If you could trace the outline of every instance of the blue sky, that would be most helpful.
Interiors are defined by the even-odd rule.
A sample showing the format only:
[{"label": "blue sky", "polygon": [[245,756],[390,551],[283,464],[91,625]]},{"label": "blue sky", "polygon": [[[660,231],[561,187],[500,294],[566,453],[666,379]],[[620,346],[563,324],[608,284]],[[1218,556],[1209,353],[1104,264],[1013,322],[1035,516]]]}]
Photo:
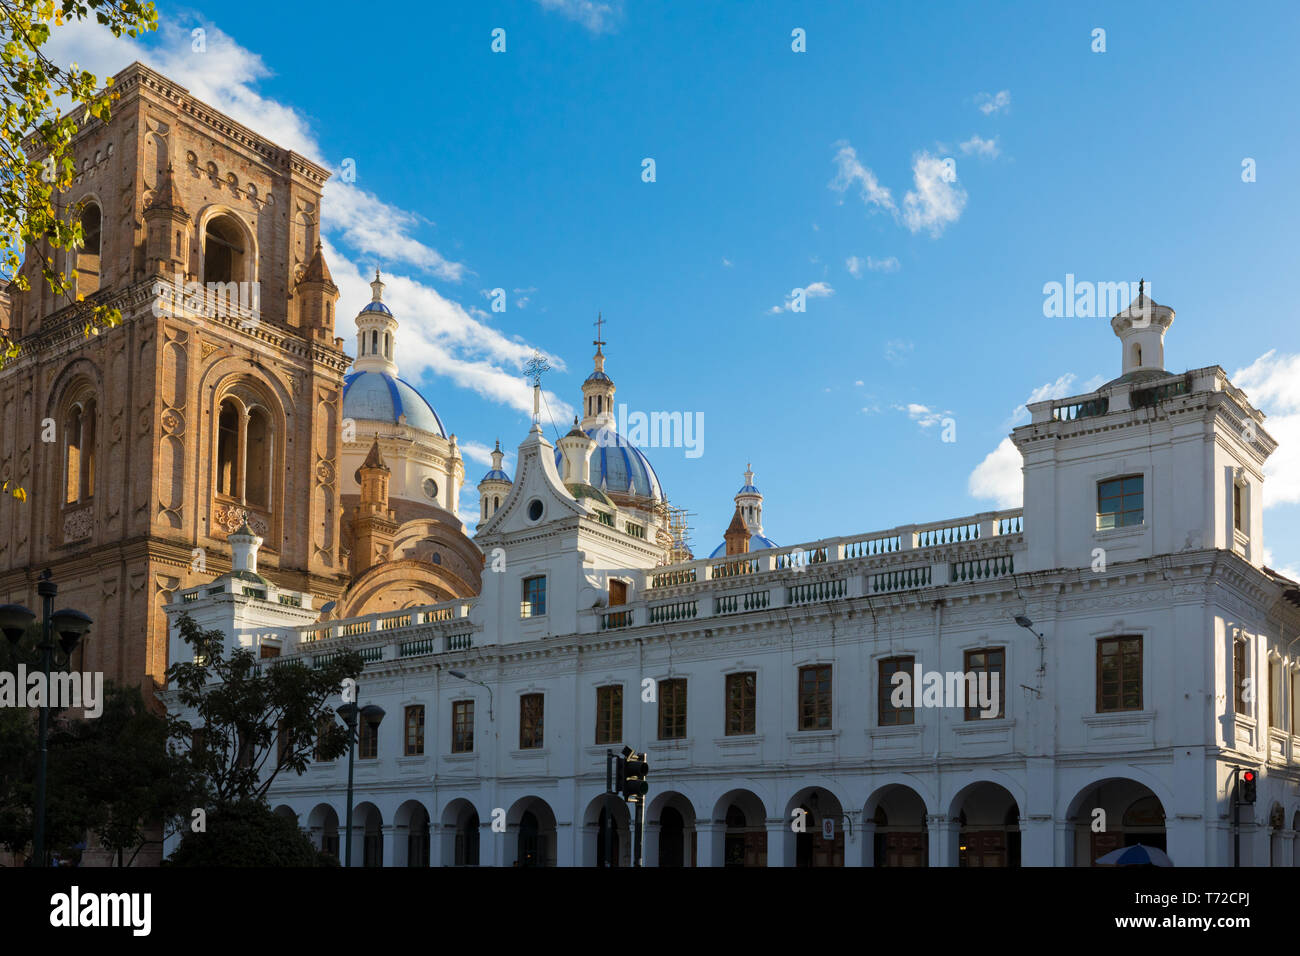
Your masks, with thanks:
[{"label": "blue sky", "polygon": [[[1283,443],[1266,484],[1266,540],[1274,567],[1300,569],[1300,348],[1291,278],[1297,274],[1300,132],[1287,98],[1297,86],[1295,4],[1254,4],[1247,14],[1202,4],[1004,4],[720,3],[552,0],[423,4],[396,11],[321,2],[305,24],[301,8],[230,1],[215,8],[159,5],[162,31],[133,46],[81,25],[56,35],[55,48],[102,74],[139,57],[272,140],[339,170],[352,159],[357,179],[327,187],[324,228],[344,316],[363,306],[374,266],[391,275],[389,299],[402,325],[399,361],[468,450],[470,483],[478,481],[494,438],[511,450],[526,434],[530,401],[519,370],[534,347],[551,356],[547,404],[558,416],[578,405],[598,310],[606,317],[608,367],[629,410],[702,413],[703,455],[690,459],[681,448],[646,449],[672,501],[695,512],[697,554],[719,543],[748,460],[765,495],[765,531],[782,545],[989,510],[1017,497],[1016,463],[995,452],[1029,396],[1077,394],[1119,374],[1120,348],[1105,318],[1044,318],[1044,283],[1148,279],[1156,299],[1178,311],[1165,348],[1171,371],[1220,364],[1270,417],[1265,427]],[[783,308],[794,287],[808,290],[806,313]],[[484,290],[507,289],[508,310],[494,314]],[[953,419],[957,441],[941,442],[941,418]],[[791,51],[793,29],[806,31],[806,52]],[[495,28],[505,29],[505,53],[490,50]],[[205,52],[193,51],[192,28],[205,29]],[[1242,182],[1244,159],[1255,160],[1256,182]],[[1105,52],[1092,51],[1094,28],[1105,29]],[[643,182],[643,159],[655,160],[655,182]],[[955,181],[937,175],[951,158]]]}]

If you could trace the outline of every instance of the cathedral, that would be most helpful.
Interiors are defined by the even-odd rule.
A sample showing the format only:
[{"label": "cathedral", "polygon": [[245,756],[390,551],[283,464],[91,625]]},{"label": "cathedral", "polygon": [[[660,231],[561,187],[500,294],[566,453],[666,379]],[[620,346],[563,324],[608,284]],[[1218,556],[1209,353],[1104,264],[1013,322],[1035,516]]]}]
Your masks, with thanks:
[{"label": "cathedral", "polygon": [[[1300,585],[1264,566],[1264,464],[1277,447],[1258,411],[1218,364],[1171,372],[1164,353],[1175,312],[1142,293],[1103,330],[1119,339],[1117,374],[1091,393],[1033,403],[1011,437],[1023,460],[1023,507],[958,516],[898,516],[895,526],[782,545],[764,535],[763,497],[747,464],[721,543],[691,554],[651,459],[615,426],[615,385],[600,336],[572,427],[550,442],[535,408],[509,475],[499,441],[478,484],[479,515],[472,531],[456,513],[467,470],[457,441],[427,399],[398,373],[400,326],[376,272],[369,302],[341,303],[319,240],[323,168],[223,116],[165,77],[135,63],[114,77],[120,97],[109,122],[88,122],[73,142],[80,176],[64,199],[80,207],[87,244],[57,264],[76,273],[81,302],[54,299],[26,257],[31,292],[0,291],[0,329],[22,349],[0,372],[0,478],[27,489],[27,500],[0,495],[0,601],[37,606],[37,575],[49,568],[64,606],[95,619],[71,666],[142,687],[159,705],[181,711],[163,676],[188,650],[177,634],[183,614],[265,660],[313,665],[346,647],[361,652],[358,704],[379,704],[360,724],[351,808],[346,758],[275,778],[270,804],[326,851],[364,866],[1084,866],[1134,843],[1165,850],[1177,866],[1230,865],[1237,842],[1244,866],[1300,866]],[[606,792],[607,758],[628,748],[647,755],[649,789],[636,811]],[[120,308],[122,325],[84,336],[87,304]],[[1258,774],[1258,800],[1240,808],[1229,797],[1241,772]]]}]

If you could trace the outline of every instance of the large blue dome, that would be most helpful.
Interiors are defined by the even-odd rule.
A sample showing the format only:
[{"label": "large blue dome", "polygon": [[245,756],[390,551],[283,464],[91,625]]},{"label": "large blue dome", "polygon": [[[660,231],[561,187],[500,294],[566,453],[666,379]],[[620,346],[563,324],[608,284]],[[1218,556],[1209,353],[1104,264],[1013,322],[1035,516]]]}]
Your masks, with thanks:
[{"label": "large blue dome", "polygon": [[446,433],[438,416],[432,407],[414,387],[396,376],[384,372],[364,371],[346,375],[344,381],[343,414],[345,418],[396,423],[401,415],[406,415],[406,425],[447,438]]},{"label": "large blue dome", "polygon": [[[602,425],[585,432],[598,444],[591,456],[591,484],[604,491],[615,494],[632,494],[657,500],[663,500],[662,487],[652,466],[644,454],[610,427]],[[562,468],[562,455],[558,447],[555,454],[557,467]]]}]

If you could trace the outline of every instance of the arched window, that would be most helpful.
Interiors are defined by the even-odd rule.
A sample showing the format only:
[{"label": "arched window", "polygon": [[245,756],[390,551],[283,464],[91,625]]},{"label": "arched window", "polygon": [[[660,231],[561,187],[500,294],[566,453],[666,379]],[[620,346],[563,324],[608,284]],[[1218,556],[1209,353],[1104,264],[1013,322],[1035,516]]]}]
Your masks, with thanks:
[{"label": "arched window", "polygon": [[385,358],[391,358],[390,349],[390,333],[385,332],[384,339],[384,350]]},{"label": "arched window", "polygon": [[209,221],[204,231],[203,251],[204,255],[204,283],[215,282],[224,283],[237,282],[246,280],[247,255],[244,232],[233,217],[220,214]]},{"label": "arched window", "polygon": [[499,496],[494,496],[493,501],[493,512],[499,508]]},{"label": "arched window", "polygon": [[378,354],[378,332],[372,329],[371,337],[370,354]]},{"label": "arched window", "polygon": [[264,409],[256,408],[249,414],[246,446],[247,452],[246,490],[245,498],[248,503],[265,508],[269,508],[271,432],[268,416]]},{"label": "arched window", "polygon": [[240,469],[238,460],[239,412],[232,400],[226,400],[220,405],[218,432],[217,471],[217,493],[237,498],[237,477]]},{"label": "arched window", "polygon": [[94,494],[95,466],[96,403],[92,397],[73,404],[64,418],[63,426],[65,489],[64,503],[69,505],[87,502]]},{"label": "arched window", "polygon": [[75,252],[74,268],[77,274],[76,289],[78,296],[88,295],[98,290],[100,286],[100,273],[102,232],[101,228],[102,218],[100,207],[94,203],[90,203],[82,211],[80,216],[83,238],[83,243]]},{"label": "arched window", "polygon": [[269,410],[251,400],[245,405],[236,396],[229,396],[221,401],[218,417],[215,489],[217,494],[236,500],[245,505],[268,511],[272,508],[274,445],[274,428]]},{"label": "arched window", "polygon": [[1133,349],[1134,363],[1136,367],[1142,367],[1142,349],[1140,344],[1135,343]]}]

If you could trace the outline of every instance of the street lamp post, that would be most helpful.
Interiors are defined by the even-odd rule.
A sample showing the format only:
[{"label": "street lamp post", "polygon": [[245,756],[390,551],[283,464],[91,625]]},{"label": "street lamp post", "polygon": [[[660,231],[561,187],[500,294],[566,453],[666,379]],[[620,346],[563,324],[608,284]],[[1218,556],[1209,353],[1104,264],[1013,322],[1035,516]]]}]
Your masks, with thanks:
[{"label": "street lamp post", "polygon": [[[38,728],[38,755],[34,814],[33,857],[36,866],[45,866],[45,822],[49,711],[50,703],[49,674],[54,658],[55,644],[53,638],[57,632],[64,657],[70,662],[72,653],[93,622],[90,617],[79,611],[69,609],[54,611],[52,603],[58,591],[48,568],[38,577],[37,592],[42,599],[41,641],[39,645],[41,670],[45,692],[39,709]],[[0,626],[15,651],[27,628],[35,619],[35,613],[20,605],[0,605]]]},{"label": "street lamp post", "polygon": [[344,720],[349,730],[348,776],[345,834],[345,867],[351,867],[352,849],[351,835],[352,831],[354,775],[354,757],[358,735],[358,713],[363,719],[380,721],[386,712],[377,705],[368,705],[358,710],[356,703],[345,703],[336,710]]}]

